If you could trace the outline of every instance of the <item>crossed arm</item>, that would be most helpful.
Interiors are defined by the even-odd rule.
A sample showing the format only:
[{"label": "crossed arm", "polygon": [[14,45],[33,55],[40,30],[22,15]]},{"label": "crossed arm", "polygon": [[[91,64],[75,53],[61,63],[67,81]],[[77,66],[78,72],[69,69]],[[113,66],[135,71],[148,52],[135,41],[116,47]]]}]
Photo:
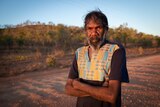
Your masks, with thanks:
[{"label": "crossed arm", "polygon": [[[120,83],[121,77],[121,69],[122,63],[125,58],[123,58],[124,54],[123,56],[124,53],[122,49],[118,49],[114,54],[112,59],[111,68],[112,70],[110,76],[114,80],[109,80],[109,85],[107,86],[98,87],[89,85],[81,82],[76,79],[72,79],[68,78],[65,88],[66,94],[78,97],[90,96],[96,99],[107,102],[114,104],[115,104],[119,92],[121,87],[121,81]],[[77,71],[78,71],[77,67],[76,56],[74,59],[75,63],[73,63],[72,69],[69,77],[78,77]],[[75,71],[77,72],[74,72]]]},{"label": "crossed arm", "polygon": [[109,85],[107,88],[106,86],[100,87],[92,86],[81,82],[76,79],[68,79],[65,87],[66,94],[79,97],[90,96],[94,98],[102,101],[109,102],[113,104],[115,104],[118,94],[119,90],[121,86],[121,85],[120,81],[116,80],[111,80],[109,81]]}]

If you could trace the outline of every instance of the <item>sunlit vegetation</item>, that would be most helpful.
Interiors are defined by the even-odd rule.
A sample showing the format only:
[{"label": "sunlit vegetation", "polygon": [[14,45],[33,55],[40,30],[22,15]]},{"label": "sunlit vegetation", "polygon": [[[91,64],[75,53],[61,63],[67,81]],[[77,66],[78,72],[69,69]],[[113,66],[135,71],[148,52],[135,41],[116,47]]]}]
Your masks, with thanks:
[{"label": "sunlit vegetation", "polygon": [[[85,37],[84,33],[83,28],[74,26],[66,26],[62,24],[54,25],[51,21],[47,24],[36,22],[27,21],[22,24],[19,24],[15,26],[7,25],[3,26],[6,28],[1,28],[0,31],[0,48],[1,50],[12,49],[27,49],[36,50],[37,48],[41,50],[48,51],[51,49],[59,49],[68,50],[77,48],[80,44],[82,44]],[[160,45],[160,37],[155,35],[146,34],[141,32],[137,32],[137,30],[132,28],[127,27],[127,24],[123,24],[116,28],[110,28],[109,33],[107,37],[111,40],[117,41],[122,43],[125,47],[140,47],[138,46],[145,47],[159,47]]]},{"label": "sunlit vegetation", "polygon": [[[62,61],[60,63],[58,59],[66,57],[66,55],[73,55],[76,49],[81,46],[85,43],[85,37],[84,28],[82,27],[72,26],[68,26],[61,24],[55,25],[52,21],[47,24],[39,22],[32,22],[28,20],[26,22],[14,26],[12,25],[7,25],[1,26],[0,31],[0,56],[1,54],[0,61],[0,76],[17,74],[22,72],[29,71],[33,71],[38,69],[42,69],[48,67],[55,67],[58,65],[62,67],[70,65],[71,62],[68,62]],[[155,35],[146,34],[141,32],[139,32],[135,29],[128,27],[127,24],[123,24],[116,28],[110,28],[108,33],[107,38],[108,39],[112,41],[121,42],[126,48],[127,56],[132,56],[143,55],[147,53],[146,49],[150,49],[149,53],[156,53],[160,46],[160,37]],[[63,65],[66,64],[68,65]]]},{"label": "sunlit vegetation", "polygon": [[46,61],[47,65],[52,67],[55,66],[56,66],[56,59],[54,55],[47,55]]},{"label": "sunlit vegetation", "polygon": [[159,47],[160,45],[160,34],[159,36],[157,35],[146,34],[141,32],[137,32],[137,30],[132,28],[127,27],[127,24],[122,24],[124,25],[121,25],[118,27],[114,29],[111,28],[109,31],[109,36],[108,38],[113,40],[121,42],[124,46],[129,48],[136,47],[140,47],[140,46],[144,48]]},{"label": "sunlit vegetation", "polygon": [[71,26],[66,26],[62,24],[54,25],[55,24],[50,25],[40,24],[42,23],[38,23],[34,25],[26,24],[18,25],[14,27],[7,27],[3,29],[0,30],[0,49],[3,50],[10,50],[27,49],[36,50],[37,48],[46,52],[51,50],[52,49],[59,49],[68,50],[74,48],[75,48],[81,43],[82,43],[84,36],[82,29],[82,28]]}]

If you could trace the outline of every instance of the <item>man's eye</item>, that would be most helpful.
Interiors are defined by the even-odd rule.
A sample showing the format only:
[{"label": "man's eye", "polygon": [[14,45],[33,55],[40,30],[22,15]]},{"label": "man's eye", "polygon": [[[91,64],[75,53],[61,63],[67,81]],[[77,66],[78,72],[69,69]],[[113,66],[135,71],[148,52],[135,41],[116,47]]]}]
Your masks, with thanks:
[{"label": "man's eye", "polygon": [[100,30],[99,26],[98,28],[97,26],[96,30]]},{"label": "man's eye", "polygon": [[99,30],[103,27],[98,27],[95,29]]},{"label": "man's eye", "polygon": [[91,28],[87,28],[88,31],[91,31],[93,29]]},{"label": "man's eye", "polygon": [[91,30],[93,28],[88,28],[88,30]]}]

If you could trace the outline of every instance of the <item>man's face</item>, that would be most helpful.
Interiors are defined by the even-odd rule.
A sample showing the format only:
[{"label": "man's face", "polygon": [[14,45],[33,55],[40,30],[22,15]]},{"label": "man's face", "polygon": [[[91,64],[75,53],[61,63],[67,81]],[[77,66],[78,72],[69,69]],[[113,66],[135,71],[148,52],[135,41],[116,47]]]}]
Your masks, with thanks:
[{"label": "man's face", "polygon": [[95,22],[94,20],[90,20],[87,24],[86,27],[85,31],[86,30],[87,37],[91,44],[95,46],[96,46],[102,41],[104,33],[104,29],[101,23]]}]

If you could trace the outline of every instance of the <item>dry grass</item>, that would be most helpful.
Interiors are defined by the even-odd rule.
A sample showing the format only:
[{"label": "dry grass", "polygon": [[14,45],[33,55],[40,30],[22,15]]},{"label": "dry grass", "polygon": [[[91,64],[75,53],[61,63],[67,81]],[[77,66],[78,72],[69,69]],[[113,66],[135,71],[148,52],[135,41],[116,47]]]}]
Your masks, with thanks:
[{"label": "dry grass", "polygon": [[[48,55],[42,54],[42,52],[37,49],[36,52],[21,54],[22,53],[7,54],[1,55],[0,60],[0,77],[6,76],[10,76],[20,74],[24,72],[27,72],[38,71],[42,69],[46,69],[49,67],[60,67],[58,68],[68,67],[71,62],[72,59],[75,52],[74,50],[70,51],[70,53],[67,54],[65,51],[58,49],[60,50],[55,50],[50,53],[46,54]],[[160,53],[160,48],[150,48],[146,49],[141,47],[137,48],[132,48],[126,49],[126,53],[128,58],[133,57],[143,56],[150,55],[158,53]],[[69,54],[69,56],[67,55]]]},{"label": "dry grass", "polygon": [[127,58],[128,56],[129,58],[132,57],[136,57],[150,55],[160,53],[160,48],[145,48],[141,47],[138,47],[134,48],[127,48],[126,51]]},{"label": "dry grass", "polygon": [[52,55],[47,55],[46,60],[46,64],[51,67],[57,66],[56,65],[56,59],[55,55],[54,55],[50,54]]},{"label": "dry grass", "polygon": [[51,53],[53,53],[55,57],[63,57],[65,54],[64,50],[62,50],[58,49],[60,50],[55,50]]}]

